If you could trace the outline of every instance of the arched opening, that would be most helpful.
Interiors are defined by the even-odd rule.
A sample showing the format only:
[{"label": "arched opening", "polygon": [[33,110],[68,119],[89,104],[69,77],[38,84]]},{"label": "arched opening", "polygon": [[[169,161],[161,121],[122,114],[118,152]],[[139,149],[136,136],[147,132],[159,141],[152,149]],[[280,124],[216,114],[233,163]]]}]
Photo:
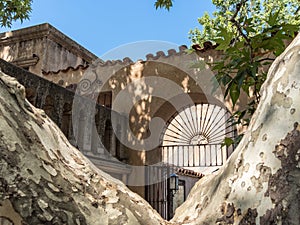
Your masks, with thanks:
[{"label": "arched opening", "polygon": [[[178,177],[177,187],[176,192],[170,188],[170,178],[164,179],[160,182],[151,184],[146,187],[146,199],[159,214],[164,218],[171,219],[175,210],[185,199],[196,182],[203,177],[203,174],[211,173],[221,166],[233,151],[222,145],[225,137],[233,138],[235,135],[235,128],[229,120],[231,114],[218,101],[211,99],[205,99],[208,101],[195,103],[191,105],[184,106],[176,112],[170,113],[165,126],[162,132],[160,143],[160,147],[155,151],[160,158],[162,166],[151,166],[148,171],[146,180],[155,176],[164,177],[158,173],[162,171],[168,177],[173,174]],[[174,110],[166,105],[162,109],[172,110]],[[161,110],[164,114],[167,110]],[[168,118],[166,114],[164,118]]]},{"label": "arched opening", "polygon": [[205,103],[201,103],[184,107],[173,115],[171,117],[164,129],[161,142],[162,162],[175,167],[181,167],[195,170],[198,172],[202,172],[210,167],[217,167],[222,165],[229,155],[228,147],[221,145],[226,137],[233,138],[235,134],[235,130],[231,123],[227,122],[231,115],[226,109],[216,104]]}]

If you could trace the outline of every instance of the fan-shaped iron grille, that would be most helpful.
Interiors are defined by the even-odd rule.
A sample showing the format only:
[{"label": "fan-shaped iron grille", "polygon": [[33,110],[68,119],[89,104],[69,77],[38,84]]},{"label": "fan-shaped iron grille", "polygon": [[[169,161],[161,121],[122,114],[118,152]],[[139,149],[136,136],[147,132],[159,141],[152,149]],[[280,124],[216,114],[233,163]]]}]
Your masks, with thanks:
[{"label": "fan-shaped iron grille", "polygon": [[215,166],[222,165],[224,160],[227,158],[230,153],[227,148],[221,146],[225,137],[233,137],[235,133],[232,124],[227,123],[230,117],[230,113],[225,109],[217,105],[211,104],[196,104],[184,108],[174,115],[173,115],[165,129],[162,139],[162,151],[164,164],[165,163],[171,164],[175,166],[191,166],[195,167],[204,166]]}]

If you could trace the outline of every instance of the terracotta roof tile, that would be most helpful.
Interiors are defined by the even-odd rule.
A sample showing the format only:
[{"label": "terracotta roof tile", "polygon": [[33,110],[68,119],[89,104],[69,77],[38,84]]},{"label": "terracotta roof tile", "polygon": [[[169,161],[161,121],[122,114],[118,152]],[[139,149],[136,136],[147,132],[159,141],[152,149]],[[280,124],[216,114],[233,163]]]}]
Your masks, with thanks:
[{"label": "terracotta roof tile", "polygon": [[191,170],[183,168],[179,168],[178,170],[177,168],[176,174],[181,175],[193,177],[199,178],[199,179],[205,176],[205,175],[199,172],[198,172]]},{"label": "terracotta roof tile", "polygon": [[78,66],[74,68],[75,67],[70,66],[65,69],[61,69],[56,71],[46,71],[42,70],[42,74],[44,75],[55,74],[61,73],[59,72],[65,73],[71,70],[74,71],[76,71],[80,69],[84,70],[88,68],[90,66],[86,65],[87,66],[82,65],[78,65]]},{"label": "terracotta roof tile", "polygon": [[218,47],[218,46],[216,43],[215,45],[211,42],[209,41],[207,41],[203,43],[203,47],[202,47],[198,44],[196,44],[192,45],[192,48],[197,51],[202,52],[202,53],[207,51],[208,50],[214,49]]}]

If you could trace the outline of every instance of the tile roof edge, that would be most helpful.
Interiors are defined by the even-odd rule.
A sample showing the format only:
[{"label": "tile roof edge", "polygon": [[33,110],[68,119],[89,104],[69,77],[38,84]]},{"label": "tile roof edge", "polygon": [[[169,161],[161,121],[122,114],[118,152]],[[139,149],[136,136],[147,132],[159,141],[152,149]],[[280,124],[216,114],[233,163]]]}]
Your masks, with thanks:
[{"label": "tile roof edge", "polygon": [[79,65],[75,67],[70,66],[64,69],[60,69],[56,71],[46,71],[42,70],[42,74],[45,75],[53,74],[57,74],[61,72],[65,73],[69,71],[69,70],[76,71],[80,69],[84,70],[88,68],[89,66],[90,65],[83,66],[85,65]]},{"label": "tile roof edge", "polygon": [[176,170],[176,174],[181,175],[193,177],[199,178],[199,179],[205,176],[203,173],[194,171],[192,170],[187,169],[183,168],[179,168]]}]

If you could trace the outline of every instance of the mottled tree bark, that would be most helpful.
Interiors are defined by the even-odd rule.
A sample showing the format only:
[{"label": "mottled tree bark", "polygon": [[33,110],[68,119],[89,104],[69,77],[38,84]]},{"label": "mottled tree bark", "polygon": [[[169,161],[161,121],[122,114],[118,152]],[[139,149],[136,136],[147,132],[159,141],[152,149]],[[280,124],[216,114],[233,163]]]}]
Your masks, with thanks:
[{"label": "mottled tree bark", "polygon": [[1,224],[12,224],[17,225],[26,224],[30,225],[41,224],[89,224],[94,225],[117,224],[166,224],[144,199],[133,193],[122,183],[99,170],[75,148],[71,146],[61,131],[42,111],[35,108],[25,99],[25,88],[14,79],[0,72],[0,218]]},{"label": "mottled tree bark", "polygon": [[[58,128],[43,112],[32,107],[25,99],[24,88],[15,80],[0,72],[0,218],[8,224],[126,224],[167,224],[143,199],[127,189],[125,185],[96,168],[76,149],[71,146]],[[299,35],[282,55],[277,59],[270,69],[267,80],[262,90],[262,100],[252,120],[248,131],[240,144],[228,161],[216,174],[202,178],[194,187],[187,200],[176,212],[171,224],[300,224],[300,128],[299,124],[300,118],[300,38]]]},{"label": "mottled tree bark", "polygon": [[176,212],[172,221],[187,224],[263,224],[300,224],[300,96],[300,38],[299,34],[282,55],[276,59],[269,70],[268,77],[261,91],[262,98],[249,127],[247,132],[239,145],[227,162],[216,174],[201,179],[193,189],[187,200]]}]

